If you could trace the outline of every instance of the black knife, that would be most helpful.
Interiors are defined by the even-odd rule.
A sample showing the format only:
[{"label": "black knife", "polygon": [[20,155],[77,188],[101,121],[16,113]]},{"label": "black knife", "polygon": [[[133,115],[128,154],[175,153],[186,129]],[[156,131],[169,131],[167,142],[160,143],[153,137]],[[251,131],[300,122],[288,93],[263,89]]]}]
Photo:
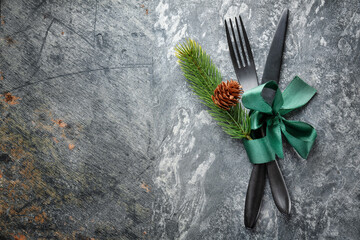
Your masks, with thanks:
[{"label": "black knife", "polygon": [[[262,84],[272,80],[278,83],[279,81],[282,62],[282,57],[285,44],[286,33],[288,20],[288,10],[285,10],[283,13],[278,25],[274,38],[272,42],[266,62],[262,79]],[[272,194],[276,205],[280,211],[285,214],[289,214],[291,209],[291,203],[289,195],[282,175],[276,160],[266,164],[267,166],[267,171],[270,183]],[[271,104],[273,100],[276,92],[271,89],[265,88],[262,94],[265,100]]]},{"label": "black knife", "polygon": [[[253,228],[258,217],[265,184],[265,176],[267,172],[269,178],[272,194],[276,205],[281,213],[290,214],[291,205],[290,198],[282,175],[276,160],[265,164],[253,165],[253,168],[248,187],[245,205],[245,226],[248,228]],[[284,48],[287,24],[288,20],[288,10],[285,10],[280,20],[273,40],[270,49],[265,66],[261,84],[265,83],[270,80],[279,81],[282,58]],[[264,89],[262,96],[271,105],[275,94],[273,90]],[[255,133],[255,137],[263,137],[265,134],[263,127],[259,132]]]}]

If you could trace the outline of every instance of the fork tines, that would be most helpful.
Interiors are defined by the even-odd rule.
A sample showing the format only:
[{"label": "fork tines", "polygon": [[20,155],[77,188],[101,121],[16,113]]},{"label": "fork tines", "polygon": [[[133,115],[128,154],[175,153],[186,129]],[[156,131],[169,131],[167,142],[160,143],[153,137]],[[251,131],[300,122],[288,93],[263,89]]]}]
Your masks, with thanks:
[{"label": "fork tines", "polygon": [[[232,38],[230,35],[229,28],[225,19],[225,22],[227,39],[229,47],[231,57],[235,68],[241,68],[249,66],[254,66],[254,62],[252,53],[248,38],[241,18],[239,15],[240,27],[241,25],[241,32],[239,25],[238,20],[235,16],[235,22],[237,30],[237,34],[235,33],[233,24],[231,19],[229,19],[231,31],[232,33]],[[236,51],[235,53],[234,49],[233,44],[234,43]],[[241,49],[241,54],[240,52],[239,45]],[[244,47],[245,44],[245,49]]]}]

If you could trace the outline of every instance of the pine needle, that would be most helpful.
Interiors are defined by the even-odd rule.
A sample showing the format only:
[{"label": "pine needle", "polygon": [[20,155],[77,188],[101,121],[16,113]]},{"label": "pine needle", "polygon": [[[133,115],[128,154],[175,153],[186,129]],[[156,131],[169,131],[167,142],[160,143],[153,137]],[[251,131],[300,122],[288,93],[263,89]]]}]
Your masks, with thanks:
[{"label": "pine needle", "polygon": [[223,130],[233,138],[241,139],[244,138],[251,140],[250,133],[251,129],[250,122],[250,117],[245,109],[239,103],[228,111],[222,109],[214,104],[211,97],[213,94],[217,86],[222,82],[222,78],[221,74],[212,61],[210,57],[201,47],[198,43],[193,40],[189,39],[184,42],[185,43],[180,44],[175,47],[175,54],[178,59],[178,62],[190,87],[204,105],[208,107],[208,112],[217,122],[223,129]]}]

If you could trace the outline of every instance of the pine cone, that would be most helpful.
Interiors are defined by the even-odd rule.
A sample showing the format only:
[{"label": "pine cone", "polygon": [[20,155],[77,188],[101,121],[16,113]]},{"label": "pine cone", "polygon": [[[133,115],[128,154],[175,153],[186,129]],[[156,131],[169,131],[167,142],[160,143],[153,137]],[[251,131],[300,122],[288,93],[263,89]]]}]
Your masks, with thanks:
[{"label": "pine cone", "polygon": [[240,84],[236,81],[231,80],[229,83],[229,81],[220,83],[214,91],[214,94],[211,96],[214,103],[221,108],[225,110],[229,110],[232,106],[236,106],[244,91],[243,90]]}]

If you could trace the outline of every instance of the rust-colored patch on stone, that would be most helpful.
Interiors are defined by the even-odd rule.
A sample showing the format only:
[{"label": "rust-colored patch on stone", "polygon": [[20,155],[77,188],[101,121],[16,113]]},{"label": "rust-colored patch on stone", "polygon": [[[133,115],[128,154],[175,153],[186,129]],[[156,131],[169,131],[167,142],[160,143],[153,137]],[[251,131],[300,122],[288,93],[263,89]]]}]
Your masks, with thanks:
[{"label": "rust-colored patch on stone", "polygon": [[68,145],[69,150],[73,150],[75,147],[75,145],[71,143]]},{"label": "rust-colored patch on stone", "polygon": [[63,128],[67,126],[67,125],[64,121],[60,119],[55,119],[57,120],[52,119],[52,121],[60,127]]},{"label": "rust-colored patch on stone", "polygon": [[12,37],[8,36],[7,37],[6,35],[5,40],[8,45],[12,45],[16,43],[16,42]]},{"label": "rust-colored patch on stone", "polygon": [[140,187],[146,190],[146,192],[150,192],[150,188],[152,188],[150,186],[144,183],[142,183]]},{"label": "rust-colored patch on stone", "polygon": [[147,15],[149,14],[149,10],[147,8],[145,11],[146,16]]},{"label": "rust-colored patch on stone", "polygon": [[45,223],[45,222],[47,218],[47,216],[45,212],[42,212],[42,213],[35,216],[34,218],[35,222],[42,224]]},{"label": "rust-colored patch on stone", "polygon": [[64,35],[64,32],[61,32],[61,35]]},{"label": "rust-colored patch on stone", "polygon": [[[91,239],[82,233],[87,231],[86,230],[79,232],[75,236],[67,230],[65,232],[57,227],[63,225],[67,222],[70,229],[75,228],[70,220],[57,219],[54,223],[54,214],[50,209],[56,208],[60,209],[66,204],[76,205],[82,202],[77,197],[68,193],[69,197],[64,198],[64,192],[56,188],[57,184],[54,179],[67,178],[63,181],[71,181],[66,177],[73,178],[74,176],[60,164],[62,159],[57,152],[57,147],[54,143],[53,137],[61,134],[61,132],[70,130],[73,128],[61,127],[51,121],[52,117],[47,114],[49,111],[42,108],[33,111],[33,117],[35,124],[23,120],[22,116],[15,107],[13,108],[7,104],[3,98],[0,98],[0,110],[3,116],[0,120],[0,230],[0,236],[6,239],[28,239],[67,239],[71,240],[80,239]],[[70,140],[66,139],[67,144]],[[64,171],[68,173],[63,175]]]},{"label": "rust-colored patch on stone", "polygon": [[27,239],[25,235],[21,234],[17,234],[19,235],[14,235],[14,240],[26,240]]},{"label": "rust-colored patch on stone", "polygon": [[[2,194],[0,198],[0,218],[4,219],[8,219],[8,221],[1,221],[0,226],[4,229],[11,229],[11,224],[14,224],[25,221],[30,224],[33,222],[40,225],[46,223],[47,218],[46,214],[34,199],[47,197],[46,196],[40,187],[46,186],[42,179],[39,171],[35,167],[33,158],[31,154],[24,151],[24,150],[20,144],[11,144],[7,141],[6,147],[12,158],[15,159],[14,165],[9,169],[12,173],[12,175],[17,176],[15,180],[3,178],[3,185]],[[18,239],[26,239],[22,235],[18,235]],[[14,140],[14,136],[10,136],[9,141]]]},{"label": "rust-colored patch on stone", "polygon": [[3,99],[2,100],[6,102],[6,103],[10,105],[14,105],[19,104],[18,100],[22,98],[18,97],[17,97],[13,95],[9,92],[6,93],[2,95],[3,97]]},{"label": "rust-colored patch on stone", "polygon": [[15,149],[11,149],[10,151],[10,155],[15,159],[21,159],[22,156],[24,156],[24,153],[22,149],[16,148]]},{"label": "rust-colored patch on stone", "polygon": [[[58,143],[64,143],[71,151],[75,146],[75,140],[76,139],[67,137],[67,133],[72,129],[72,130],[77,132],[81,132],[83,129],[81,125],[75,125],[76,128],[69,127],[71,126],[63,120],[58,118],[54,118],[52,113],[48,110],[42,110],[44,111],[36,110],[35,109],[36,114],[43,117],[41,117],[42,121],[36,121],[34,124],[37,129],[41,129],[51,133],[53,142]],[[54,123],[53,125],[49,125],[49,120]]]},{"label": "rust-colored patch on stone", "polygon": [[3,73],[4,72],[0,71],[0,80],[3,81],[4,79]]},{"label": "rust-colored patch on stone", "polygon": [[[46,229],[49,223],[49,219],[44,207],[50,198],[56,201],[57,197],[54,189],[45,182],[42,177],[41,172],[36,165],[36,159],[34,154],[38,151],[34,146],[36,144],[44,144],[43,139],[37,138],[31,135],[24,127],[20,119],[5,118],[0,120],[0,144],[1,158],[0,165],[3,177],[1,180],[0,209],[0,225],[1,233],[8,239],[26,239],[28,234],[24,229],[28,229],[32,226]],[[0,104],[2,111],[6,110],[4,100]],[[21,223],[21,229],[17,226]]]}]

